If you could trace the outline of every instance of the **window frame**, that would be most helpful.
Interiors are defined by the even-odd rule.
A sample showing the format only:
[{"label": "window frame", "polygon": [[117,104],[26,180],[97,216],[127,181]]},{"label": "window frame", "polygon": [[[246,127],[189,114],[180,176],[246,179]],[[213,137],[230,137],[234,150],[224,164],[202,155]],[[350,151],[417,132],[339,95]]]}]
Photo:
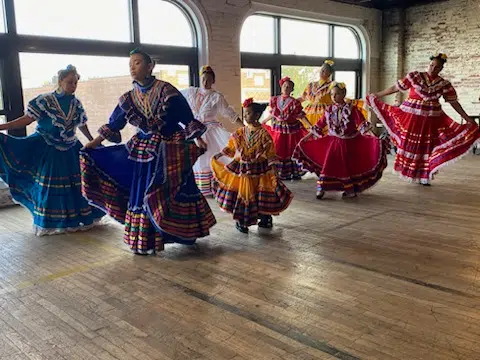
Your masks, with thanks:
[{"label": "window frame", "polygon": [[[171,0],[161,0],[171,3],[179,8],[188,20],[194,40],[192,47],[156,45],[150,44],[141,44],[140,39],[139,8],[138,0],[129,0],[129,10],[130,16],[129,23],[131,34],[131,42],[121,42],[85,39],[62,38],[17,34],[16,26],[14,0],[4,0],[4,7],[7,33],[0,33],[0,47],[3,51],[0,57],[0,74],[2,78],[5,110],[0,113],[7,116],[7,121],[11,121],[23,115],[24,111],[23,93],[21,79],[19,54],[23,52],[34,53],[81,55],[127,57],[130,51],[136,47],[140,47],[151,55],[157,64],[185,65],[189,66],[190,85],[199,85],[198,47],[199,35],[194,21],[186,8],[178,2]],[[25,136],[26,129],[12,130],[8,133],[17,136]],[[4,89],[9,88],[8,94]]]},{"label": "window frame", "polygon": [[[241,52],[241,68],[259,68],[271,70],[272,78],[271,85],[272,87],[271,92],[278,95],[281,91],[278,83],[282,76],[282,66],[312,66],[317,67],[322,65],[325,60],[332,59],[335,63],[334,67],[336,71],[354,71],[356,74],[356,81],[355,98],[361,98],[362,90],[363,64],[364,66],[362,43],[357,30],[350,26],[346,25],[334,24],[306,19],[300,19],[283,16],[260,13],[256,13],[251,15],[270,16],[274,19],[274,54],[270,54],[246,52]],[[281,53],[281,18],[286,19],[325,24],[329,26],[329,52],[328,57],[296,55],[287,55]],[[335,27],[341,27],[350,29],[355,35],[359,50],[359,59],[354,59],[334,58],[334,35]],[[332,78],[335,79],[335,73]]]}]

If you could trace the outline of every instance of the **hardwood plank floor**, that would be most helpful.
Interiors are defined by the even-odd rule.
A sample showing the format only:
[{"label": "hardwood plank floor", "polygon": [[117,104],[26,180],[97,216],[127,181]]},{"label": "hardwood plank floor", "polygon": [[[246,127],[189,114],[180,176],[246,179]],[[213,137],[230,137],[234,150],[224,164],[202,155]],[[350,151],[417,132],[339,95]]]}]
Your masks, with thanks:
[{"label": "hardwood plank floor", "polygon": [[314,180],[288,183],[296,197],[288,211],[274,219],[275,229],[266,232],[253,226],[249,235],[237,233],[230,216],[219,211],[211,200],[218,222],[209,238],[199,240],[197,246],[166,245],[166,251],[155,257],[132,256],[122,241],[122,226],[111,223],[88,232],[39,238],[32,235],[30,215],[21,207],[0,209],[0,359],[160,359],[164,360],[207,359],[221,360],[272,359],[296,360],[319,359],[433,359],[437,360],[480,359],[480,203],[480,157],[469,157],[443,170],[430,188],[401,181],[387,170],[378,186],[356,199],[343,200],[338,196],[329,196],[320,202],[314,198]]}]

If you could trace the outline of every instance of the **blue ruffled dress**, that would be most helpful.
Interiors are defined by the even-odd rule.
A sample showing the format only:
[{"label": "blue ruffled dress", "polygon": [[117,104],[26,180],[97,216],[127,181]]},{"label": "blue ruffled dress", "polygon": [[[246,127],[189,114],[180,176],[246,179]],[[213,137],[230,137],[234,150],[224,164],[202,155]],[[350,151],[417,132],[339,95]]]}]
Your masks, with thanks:
[{"label": "blue ruffled dress", "polygon": [[129,123],[137,128],[138,132],[125,144],[81,151],[82,182],[84,194],[90,203],[105,211],[116,220],[125,226],[124,241],[135,254],[149,254],[163,250],[165,243],[193,244],[197,238],[209,236],[209,230],[215,223],[215,218],[206,200],[200,192],[195,182],[192,167],[203,151],[192,141],[205,132],[206,127],[194,118],[189,106],[184,97],[171,84],[153,78],[146,86],[134,82],[134,88],[121,97],[107,124],[99,128],[99,133],[106,139],[115,143],[121,143],[120,131]]},{"label": "blue ruffled dress", "polygon": [[81,194],[81,182],[79,158],[79,151],[82,146],[75,135],[77,127],[86,123],[87,118],[81,102],[72,95],[65,95],[55,92],[38,96],[29,103],[27,109],[27,115],[37,121],[37,127],[35,133],[27,137],[14,137],[0,133],[0,177],[8,184],[13,200],[27,208],[33,216],[33,224],[36,235],[44,235],[76,231],[89,229],[96,222],[105,215],[102,211],[91,207]]}]

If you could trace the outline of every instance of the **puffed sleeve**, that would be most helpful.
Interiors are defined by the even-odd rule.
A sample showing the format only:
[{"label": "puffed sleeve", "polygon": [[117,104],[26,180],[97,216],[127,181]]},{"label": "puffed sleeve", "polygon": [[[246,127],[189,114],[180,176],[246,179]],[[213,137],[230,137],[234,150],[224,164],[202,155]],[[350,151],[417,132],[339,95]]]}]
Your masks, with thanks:
[{"label": "puffed sleeve", "polygon": [[314,135],[318,137],[322,137],[324,134],[324,130],[327,125],[325,111],[323,115],[311,129],[311,131]]},{"label": "puffed sleeve", "polygon": [[229,105],[225,98],[222,94],[219,94],[218,104],[218,108],[221,115],[227,118],[233,123],[235,123],[239,117],[239,116],[233,108],[233,107]]},{"label": "puffed sleeve", "polygon": [[303,107],[300,101],[296,100],[295,100],[294,104],[293,113],[296,119],[301,118],[305,116],[306,115],[304,111],[303,112]]},{"label": "puffed sleeve", "polygon": [[372,126],[370,122],[368,122],[362,113],[357,107],[353,106],[352,107],[352,111],[351,115],[357,129],[361,134],[364,134],[368,132],[372,129]]},{"label": "puffed sleeve", "polygon": [[110,116],[109,123],[104,125],[99,128],[98,132],[102,137],[111,142],[116,143],[121,143],[121,136],[120,132],[126,125],[127,122],[125,113],[118,104]]},{"label": "puffed sleeve", "polygon": [[443,89],[443,97],[446,102],[450,103],[458,101],[458,98],[457,93],[453,86],[452,86],[450,82],[448,82],[446,86]]},{"label": "puffed sleeve", "polygon": [[235,140],[233,135],[231,135],[227,144],[223,149],[221,152],[225,155],[231,158],[233,158],[235,155],[236,151]]},{"label": "puffed sleeve", "polygon": [[415,73],[414,72],[410,72],[405,78],[401,79],[398,80],[396,84],[397,89],[401,91],[405,91],[409,90],[412,86],[412,79],[415,75]]},{"label": "puffed sleeve", "polygon": [[46,95],[39,95],[30,101],[27,106],[26,115],[33,119],[37,121],[44,116],[45,116],[46,112]]}]

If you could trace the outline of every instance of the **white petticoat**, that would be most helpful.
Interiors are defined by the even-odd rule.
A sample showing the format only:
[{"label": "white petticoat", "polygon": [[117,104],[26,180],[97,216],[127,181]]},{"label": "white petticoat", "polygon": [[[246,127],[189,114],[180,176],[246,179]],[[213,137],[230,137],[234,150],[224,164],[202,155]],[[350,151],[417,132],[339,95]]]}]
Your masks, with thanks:
[{"label": "white petticoat", "polygon": [[[207,151],[201,156],[197,160],[193,167],[196,183],[203,195],[211,195],[211,183],[212,179],[211,160],[214,155],[222,151],[227,144],[231,134],[226,130],[223,127],[220,123],[211,123],[207,125],[207,131],[202,135],[202,139],[207,143]],[[227,157],[223,157],[218,160],[226,164],[231,160]]]}]

